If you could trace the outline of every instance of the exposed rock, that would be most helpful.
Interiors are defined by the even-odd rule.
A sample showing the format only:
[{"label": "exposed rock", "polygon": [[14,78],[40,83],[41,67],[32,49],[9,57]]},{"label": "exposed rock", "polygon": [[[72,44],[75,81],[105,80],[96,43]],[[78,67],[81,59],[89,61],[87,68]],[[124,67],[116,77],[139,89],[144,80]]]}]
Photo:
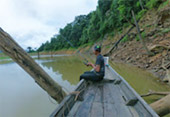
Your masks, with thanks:
[{"label": "exposed rock", "polygon": [[156,45],[148,46],[149,51],[150,51],[156,54],[158,53],[162,53],[164,49],[165,50],[166,50],[170,49],[170,47],[165,45],[157,44]]},{"label": "exposed rock", "polygon": [[169,25],[170,23],[169,24],[170,18],[170,7],[166,7],[168,8],[162,9],[159,13],[158,11],[158,16],[157,20],[158,18],[157,23],[160,25],[162,25],[166,23],[166,27],[168,22]]},{"label": "exposed rock", "polygon": [[166,74],[163,80],[163,81],[169,84],[170,84],[170,70],[168,70],[167,69]]},{"label": "exposed rock", "polygon": [[161,53],[159,54],[158,54],[154,56],[153,56],[150,58],[149,63],[152,63],[161,57]]},{"label": "exposed rock", "polygon": [[146,63],[145,68],[149,68],[150,66],[151,65],[147,64]]},{"label": "exposed rock", "polygon": [[131,59],[131,57],[127,57],[126,60],[127,61]]},{"label": "exposed rock", "polygon": [[162,40],[164,41],[160,41],[159,44],[163,45],[168,46],[170,45],[170,40]]},{"label": "exposed rock", "polygon": [[140,59],[140,55],[137,55],[136,60],[139,60]]}]

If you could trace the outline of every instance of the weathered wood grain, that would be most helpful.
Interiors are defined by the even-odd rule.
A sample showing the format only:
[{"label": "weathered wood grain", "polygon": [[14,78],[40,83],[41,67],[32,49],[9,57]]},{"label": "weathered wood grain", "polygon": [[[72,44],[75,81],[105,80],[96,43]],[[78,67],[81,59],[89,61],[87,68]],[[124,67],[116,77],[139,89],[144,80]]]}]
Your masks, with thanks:
[{"label": "weathered wood grain", "polygon": [[[130,93],[134,95],[135,97],[139,99],[139,101],[137,105],[134,106],[140,108],[138,109],[143,108],[145,110],[145,114],[149,114],[149,115],[154,117],[158,117],[158,116],[154,110],[141,98],[139,94],[137,94],[135,90],[126,82],[128,81],[124,81],[126,80],[120,76],[112,67],[109,67],[111,71],[115,73],[122,81],[124,83],[122,83],[118,86],[123,85],[127,86],[125,87],[127,88],[119,87],[123,90],[124,89],[128,89]],[[142,110],[141,111],[142,113]]]},{"label": "weathered wood grain", "polygon": [[[133,115],[137,115],[141,117],[152,117],[152,116],[147,109],[143,106],[139,100],[140,99],[136,97],[134,93],[130,90],[129,89],[123,82],[122,85],[121,83],[118,87],[120,88],[120,92],[122,96],[123,94],[125,99],[125,104],[126,104],[128,109],[129,109],[132,114]],[[135,101],[135,103],[132,102],[130,105],[130,101],[132,100],[136,99],[135,100],[137,99],[139,101]],[[129,107],[130,106],[132,107]],[[139,114],[136,114],[137,113]]]},{"label": "weathered wood grain", "polygon": [[77,117],[88,117],[90,115],[91,109],[95,96],[95,95],[97,88],[93,86],[89,86],[88,92],[85,94],[84,99],[84,100],[77,111],[78,112],[74,115]]},{"label": "weathered wood grain", "polygon": [[[112,99],[115,97],[111,94],[111,89],[109,88],[109,84],[105,84],[103,87],[103,102],[105,103],[109,103],[114,104],[116,100]],[[112,90],[114,90],[113,88]]]},{"label": "weathered wood grain", "polygon": [[114,104],[104,103],[104,116],[102,117],[119,117],[119,114],[116,109],[117,107],[116,108]]},{"label": "weathered wood grain", "polygon": [[[109,80],[93,83],[91,81],[87,87],[83,95],[84,101],[80,102],[75,102],[74,107],[73,105],[73,110],[69,111],[73,114],[69,114],[69,117],[95,117],[158,117],[158,116],[144,101],[130,86],[127,82],[110,67],[108,67],[106,72],[110,75],[109,77],[117,80],[121,80],[121,84],[115,85],[113,81],[111,83]],[[126,104],[128,100],[135,99],[135,98],[139,99],[139,101],[133,105],[127,106]],[[63,115],[56,115],[57,117]],[[74,109],[76,112],[74,113]]]},{"label": "weathered wood grain", "polygon": [[123,98],[124,95],[121,94],[120,91],[119,87],[116,85],[112,84],[108,84],[108,88],[110,89],[110,94],[112,95],[111,99],[115,100],[114,105],[116,107],[115,111],[120,114],[118,116],[122,117],[126,115],[126,116],[131,117],[132,115],[130,111],[127,106],[126,107],[125,100]]},{"label": "weathered wood grain", "polygon": [[104,107],[103,103],[97,102],[93,102],[93,104],[91,110],[90,117],[103,117],[104,113],[103,110],[104,112]]},{"label": "weathered wood grain", "polygon": [[103,103],[103,85],[105,84],[99,84],[97,87],[96,93],[94,101],[95,102]]},{"label": "weathered wood grain", "polygon": [[[63,116],[67,116],[70,111],[76,102],[75,99],[75,95],[68,95],[68,96],[64,98],[64,99],[56,109],[50,116],[51,117],[59,117],[65,115]],[[85,81],[83,80],[81,80],[78,84],[76,88],[75,87],[75,91],[80,91],[85,88],[86,88],[86,84],[87,85]]]},{"label": "weathered wood grain", "polygon": [[76,102],[70,111],[68,115],[68,117],[75,117],[75,115],[77,111],[82,103],[81,101],[76,101]]}]

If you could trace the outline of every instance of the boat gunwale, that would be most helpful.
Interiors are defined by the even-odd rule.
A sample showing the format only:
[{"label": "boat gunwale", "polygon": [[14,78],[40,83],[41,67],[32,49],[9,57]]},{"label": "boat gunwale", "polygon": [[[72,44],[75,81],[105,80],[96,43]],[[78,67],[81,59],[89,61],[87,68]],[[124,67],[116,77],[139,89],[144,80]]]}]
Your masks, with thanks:
[{"label": "boat gunwale", "polygon": [[[61,112],[61,111],[66,103],[74,96],[75,97],[74,95],[67,95],[63,100],[53,112],[50,116],[50,117],[54,117]],[[83,85],[87,82],[83,79],[82,79],[77,85],[74,91],[80,91],[80,89],[82,86]],[[75,102],[74,101],[74,103],[75,103]],[[73,105],[74,105],[74,104],[73,103]]]},{"label": "boat gunwale", "polygon": [[[118,79],[122,81],[122,83],[124,83],[128,89],[129,90],[135,95],[133,96],[136,96],[141,104],[142,104],[145,109],[145,111],[146,109],[148,113],[154,117],[159,117],[155,111],[144,101],[144,98],[143,100],[141,96],[140,98],[140,96],[129,84],[124,78],[115,71],[112,67],[108,66],[107,67],[117,76],[116,79]],[[58,115],[61,111],[66,103],[74,96],[72,95],[68,95],[68,96],[63,99],[63,100],[56,109],[50,116],[50,117],[54,117]],[[76,87],[74,91],[79,91],[80,89],[86,82],[85,80],[81,80]],[[73,105],[76,103],[75,101]]]},{"label": "boat gunwale", "polygon": [[145,109],[154,117],[159,117],[155,111],[147,104],[141,96],[139,96],[139,95],[129,84],[123,77],[116,72],[113,68],[109,66],[110,69],[117,75],[119,79],[123,81],[123,82],[127,87],[127,89],[128,87],[131,92],[132,90],[132,92],[139,100]]}]

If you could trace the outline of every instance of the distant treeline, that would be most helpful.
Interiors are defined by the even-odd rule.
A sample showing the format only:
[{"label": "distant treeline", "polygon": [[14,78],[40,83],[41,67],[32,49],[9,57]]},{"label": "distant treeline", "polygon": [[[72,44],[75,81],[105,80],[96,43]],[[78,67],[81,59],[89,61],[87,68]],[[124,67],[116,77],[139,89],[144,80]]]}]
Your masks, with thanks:
[{"label": "distant treeline", "polygon": [[146,11],[151,8],[156,7],[163,1],[161,0],[99,0],[98,3],[96,10],[92,12],[87,15],[83,15],[77,16],[73,22],[68,24],[62,29],[59,30],[59,34],[56,34],[52,37],[50,42],[48,41],[44,43],[39,47],[38,51],[52,51],[71,48],[73,47],[76,48],[83,45],[92,44],[98,40],[103,39],[103,37],[107,34],[111,36],[114,36],[116,32],[121,32],[123,28],[128,26],[130,25],[129,21],[133,23],[132,19],[131,10],[135,11],[136,17],[137,19],[141,18]]}]

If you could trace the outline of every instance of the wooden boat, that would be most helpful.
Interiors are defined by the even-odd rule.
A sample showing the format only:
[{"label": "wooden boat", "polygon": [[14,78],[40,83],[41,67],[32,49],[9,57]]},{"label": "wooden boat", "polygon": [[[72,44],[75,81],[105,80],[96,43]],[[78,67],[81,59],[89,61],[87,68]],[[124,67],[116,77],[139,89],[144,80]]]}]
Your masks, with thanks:
[{"label": "wooden boat", "polygon": [[64,99],[59,105],[56,110],[52,113],[50,117],[158,117],[158,116],[152,109],[135,91],[112,67],[111,66],[107,67],[106,68],[106,75],[103,81],[97,82],[98,83],[87,82],[83,80],[81,80],[77,86],[77,87],[73,93],[64,98]]}]

